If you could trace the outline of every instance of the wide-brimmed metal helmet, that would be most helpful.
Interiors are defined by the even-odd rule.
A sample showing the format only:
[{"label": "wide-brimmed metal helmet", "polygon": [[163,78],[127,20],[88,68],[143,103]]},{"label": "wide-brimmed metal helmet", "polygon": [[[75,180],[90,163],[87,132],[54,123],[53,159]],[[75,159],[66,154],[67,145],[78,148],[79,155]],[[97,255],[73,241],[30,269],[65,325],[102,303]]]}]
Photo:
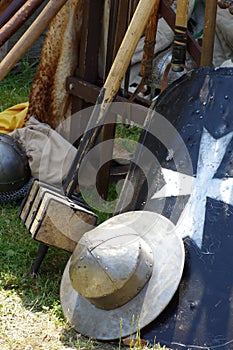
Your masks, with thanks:
[{"label": "wide-brimmed metal helmet", "polygon": [[25,152],[19,143],[11,136],[0,133],[0,192],[0,202],[8,202],[15,199],[22,197],[31,176],[30,169],[27,157]]},{"label": "wide-brimmed metal helmet", "polygon": [[146,211],[133,211],[114,216],[82,236],[66,266],[62,279],[60,292],[63,311],[65,316],[80,334],[98,339],[105,340],[115,339],[129,335],[144,327],[157,317],[169,303],[177,289],[182,275],[184,263],[184,246],[181,238],[177,236],[174,225],[166,218],[158,214]]}]

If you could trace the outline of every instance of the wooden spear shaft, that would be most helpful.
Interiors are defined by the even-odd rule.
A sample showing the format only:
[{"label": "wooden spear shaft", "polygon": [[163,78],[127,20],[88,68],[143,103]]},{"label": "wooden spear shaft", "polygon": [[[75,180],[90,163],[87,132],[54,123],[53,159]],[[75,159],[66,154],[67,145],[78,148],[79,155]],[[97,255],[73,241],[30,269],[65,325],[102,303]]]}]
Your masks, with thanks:
[{"label": "wooden spear shaft", "polygon": [[130,63],[131,58],[136,48],[138,42],[143,33],[150,15],[155,5],[159,0],[140,0],[140,1],[136,9],[129,26],[121,44],[107,78],[103,88],[105,89],[105,96],[104,100],[108,103],[114,98],[118,91],[122,80],[128,67]]},{"label": "wooden spear shaft", "polygon": [[17,11],[4,25],[0,30],[0,46],[1,46],[19,29],[23,24],[35,11],[44,1],[45,0],[27,0],[29,1],[24,2],[24,4]]},{"label": "wooden spear shaft", "polygon": [[148,23],[146,27],[145,39],[144,42],[143,55],[141,67],[141,74],[144,79],[147,79],[151,77],[152,72],[152,68],[154,55],[154,51],[156,36],[159,14],[159,9],[160,1],[157,1],[151,14]]},{"label": "wooden spear shaft", "polygon": [[202,44],[201,59],[200,66],[212,66],[213,55],[214,45],[215,30],[216,22],[217,0],[206,0],[206,4],[204,22],[204,28]]},{"label": "wooden spear shaft", "polygon": [[0,28],[2,28],[10,19],[21,7],[22,6],[23,6],[26,1],[27,0],[15,0],[10,3],[1,15],[0,18]]},{"label": "wooden spear shaft", "polygon": [[188,11],[189,1],[190,0],[177,0],[176,18],[175,25],[174,42],[173,46],[172,59],[172,69],[175,71],[181,71],[184,69],[183,66],[185,63],[186,56],[187,36]]},{"label": "wooden spear shaft", "polygon": [[0,63],[0,81],[7,75],[12,68],[23,56],[35,41],[42,33],[45,29],[49,23],[58,12],[61,8],[66,2],[68,0],[50,0],[49,2],[28,29],[17,42],[14,46]]}]

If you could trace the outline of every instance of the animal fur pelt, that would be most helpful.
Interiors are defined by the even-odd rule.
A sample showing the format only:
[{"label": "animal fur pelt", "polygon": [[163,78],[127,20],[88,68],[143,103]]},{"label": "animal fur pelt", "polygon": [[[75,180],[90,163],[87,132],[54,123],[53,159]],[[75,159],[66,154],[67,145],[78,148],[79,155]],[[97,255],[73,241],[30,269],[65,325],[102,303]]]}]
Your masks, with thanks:
[{"label": "animal fur pelt", "polygon": [[66,90],[66,78],[74,73],[77,63],[78,49],[78,45],[82,23],[82,16],[83,0],[68,0],[67,2],[52,21],[47,32],[45,41],[43,47],[39,66],[30,92],[29,107],[27,116],[28,120],[32,116],[42,122],[46,123],[55,129],[69,114],[71,107],[70,97]]}]

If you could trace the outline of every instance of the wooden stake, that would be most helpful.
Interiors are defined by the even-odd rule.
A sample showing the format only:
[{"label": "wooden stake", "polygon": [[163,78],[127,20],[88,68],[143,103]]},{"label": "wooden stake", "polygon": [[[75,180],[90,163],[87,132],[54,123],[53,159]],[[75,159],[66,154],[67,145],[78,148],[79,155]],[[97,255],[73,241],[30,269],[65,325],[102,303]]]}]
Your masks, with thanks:
[{"label": "wooden stake", "polygon": [[147,80],[151,77],[154,54],[154,49],[156,41],[156,34],[158,22],[160,1],[157,1],[155,5],[153,10],[151,14],[147,25],[146,28],[145,38],[143,52],[143,56],[141,68],[141,74],[143,78]]},{"label": "wooden stake", "polygon": [[186,56],[187,36],[187,32],[188,12],[189,0],[177,0],[176,18],[175,25],[175,29],[174,40],[172,56],[172,69],[175,71],[181,71],[184,69],[183,67],[185,63]]},{"label": "wooden stake", "polygon": [[202,49],[200,66],[212,66],[213,55],[214,45],[215,30],[216,22],[217,0],[206,0],[205,16],[204,21],[204,29],[202,45]]},{"label": "wooden stake", "polygon": [[52,19],[66,2],[68,0],[51,0],[44,8],[37,18],[35,20],[28,29],[23,35],[9,52],[5,58],[1,61],[0,66],[0,81],[6,76],[13,67],[23,56],[35,41],[42,33]]},{"label": "wooden stake", "polygon": [[1,46],[19,29],[23,24],[35,11],[44,1],[45,0],[27,0],[29,1],[24,2],[24,4],[17,11],[4,25],[0,30],[0,46]]}]

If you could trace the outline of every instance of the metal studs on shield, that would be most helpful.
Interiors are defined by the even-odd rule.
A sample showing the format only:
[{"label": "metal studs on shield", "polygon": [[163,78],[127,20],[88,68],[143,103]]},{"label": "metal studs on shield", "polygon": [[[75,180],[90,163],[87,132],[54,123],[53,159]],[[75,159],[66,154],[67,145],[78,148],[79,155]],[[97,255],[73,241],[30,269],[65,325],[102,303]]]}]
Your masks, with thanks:
[{"label": "metal studs on shield", "polygon": [[[160,171],[163,176],[155,181],[156,186],[147,190],[147,186],[141,186],[141,190],[137,191],[128,210],[145,209],[160,213],[170,219],[176,225],[177,233],[184,239],[186,249],[184,273],[178,291],[164,311],[147,327],[143,331],[141,336],[153,342],[155,337],[157,341],[174,349],[233,349],[233,280],[232,276],[233,258],[233,142],[233,68],[217,68],[204,67],[193,71],[173,83],[159,96],[155,109],[175,127],[182,138],[189,152],[192,161],[193,175],[187,174],[185,158],[182,165],[182,152],[176,138],[171,140],[173,147],[169,150],[157,139],[144,131],[141,138],[145,139],[144,148],[149,148],[157,158],[161,166]],[[145,177],[149,178],[158,172],[157,165],[152,162],[148,165],[148,172]],[[186,191],[184,183],[188,179],[192,179],[192,187],[190,193]],[[174,158],[179,158],[181,163],[178,171],[175,165]],[[155,118],[151,125],[152,130],[157,127]],[[141,177],[137,183],[143,183]],[[165,204],[161,210],[161,201]],[[141,157],[143,162],[143,151]],[[148,201],[148,192],[150,196]]]},{"label": "metal studs on shield", "polygon": [[111,218],[92,230],[83,235],[75,249],[65,269],[61,284],[61,302],[64,314],[79,333],[93,338],[105,340],[120,338],[134,333],[151,322],[167,306],[177,289],[182,275],[184,263],[184,246],[181,238],[177,236],[174,225],[168,219],[158,214],[144,211],[126,212]]}]

